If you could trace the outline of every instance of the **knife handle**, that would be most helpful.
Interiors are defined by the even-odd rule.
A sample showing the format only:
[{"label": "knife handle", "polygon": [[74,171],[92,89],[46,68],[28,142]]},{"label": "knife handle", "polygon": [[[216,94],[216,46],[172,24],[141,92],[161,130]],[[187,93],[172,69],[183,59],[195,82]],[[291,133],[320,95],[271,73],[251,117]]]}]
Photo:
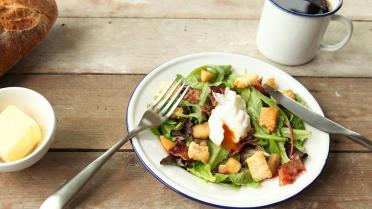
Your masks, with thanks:
[{"label": "knife handle", "polygon": [[366,137],[365,137],[360,134],[350,130],[348,130],[348,133],[345,133],[341,134],[347,137],[353,141],[361,145],[366,147],[370,150],[372,150],[372,141],[370,140]]}]

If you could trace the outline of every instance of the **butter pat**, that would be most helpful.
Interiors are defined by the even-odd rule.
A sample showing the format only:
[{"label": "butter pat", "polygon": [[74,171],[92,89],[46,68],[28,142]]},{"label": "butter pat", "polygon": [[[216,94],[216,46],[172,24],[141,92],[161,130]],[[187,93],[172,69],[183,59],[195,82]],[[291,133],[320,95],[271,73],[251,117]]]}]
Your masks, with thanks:
[{"label": "butter pat", "polygon": [[42,138],[40,128],[36,121],[15,106],[11,105],[6,108],[0,115],[0,158],[5,162],[10,162],[18,160],[24,157],[31,152],[36,145],[40,142]]}]

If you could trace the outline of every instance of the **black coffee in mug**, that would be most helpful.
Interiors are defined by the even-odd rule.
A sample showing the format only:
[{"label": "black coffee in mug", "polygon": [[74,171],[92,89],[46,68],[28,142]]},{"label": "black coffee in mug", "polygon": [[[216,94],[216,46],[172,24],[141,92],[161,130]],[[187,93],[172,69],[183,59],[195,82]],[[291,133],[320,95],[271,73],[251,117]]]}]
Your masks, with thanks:
[{"label": "black coffee in mug", "polygon": [[327,0],[271,0],[275,3],[281,7],[288,10],[299,13],[308,14],[323,14],[329,12],[330,10]]}]

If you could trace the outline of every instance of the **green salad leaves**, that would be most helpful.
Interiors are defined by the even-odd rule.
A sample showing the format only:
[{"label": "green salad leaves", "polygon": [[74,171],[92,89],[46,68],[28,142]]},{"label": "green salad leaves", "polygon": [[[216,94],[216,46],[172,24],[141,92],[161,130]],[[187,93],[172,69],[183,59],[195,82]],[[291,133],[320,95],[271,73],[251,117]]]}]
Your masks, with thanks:
[{"label": "green salad leaves", "polygon": [[217,168],[215,167],[229,156],[229,152],[223,148],[219,146],[218,146],[211,141],[208,141],[208,144],[210,155],[208,163],[209,164],[211,169]]},{"label": "green salad leaves", "polygon": [[[197,96],[197,100],[182,100],[178,107],[183,110],[174,113],[172,119],[167,119],[161,126],[151,129],[153,133],[161,138],[161,142],[168,152],[169,156],[161,162],[168,162],[174,160],[174,164],[182,167],[192,174],[210,182],[229,185],[239,187],[244,186],[259,187],[259,182],[255,181],[252,174],[255,174],[246,163],[246,159],[259,150],[267,156],[274,154],[277,158],[277,163],[283,164],[291,160],[289,156],[294,149],[298,152],[305,153],[305,140],[311,136],[311,132],[306,130],[304,122],[299,118],[280,105],[266,94],[262,87],[262,78],[257,79],[249,85],[237,88],[236,81],[242,76],[232,72],[232,65],[204,65],[192,71],[185,77],[181,75],[177,75],[178,79],[184,82],[191,87]],[[193,134],[193,127],[207,123],[212,110],[216,105],[213,100],[215,91],[219,93],[223,92],[226,88],[233,90],[243,99],[246,105],[246,112],[249,116],[252,129],[248,133],[250,134],[244,139],[240,139],[239,144],[235,145],[235,150],[213,143],[208,137],[202,138],[195,138]],[[260,120],[262,110],[272,110],[276,112],[275,125],[270,129],[259,124],[265,125]],[[192,153],[188,153],[194,145],[197,149],[192,152],[206,152],[202,156],[208,155],[207,158],[196,158],[190,157],[198,154]],[[233,172],[225,172],[221,166],[226,168],[227,164],[232,162],[238,165]],[[296,95],[296,101],[306,106],[305,101],[298,95]],[[249,77],[243,76],[242,82],[249,82]],[[163,143],[165,138],[166,144]],[[206,75],[210,76],[206,79]],[[291,152],[289,152],[289,145]]]},{"label": "green salad leaves", "polygon": [[259,183],[253,180],[252,176],[251,175],[248,170],[243,170],[238,173],[234,174],[225,174],[217,173],[213,175],[211,171],[211,168],[209,164],[195,163],[194,163],[192,168],[188,168],[187,170],[191,173],[205,180],[210,182],[217,183],[229,184],[235,186],[245,186],[258,187]]}]

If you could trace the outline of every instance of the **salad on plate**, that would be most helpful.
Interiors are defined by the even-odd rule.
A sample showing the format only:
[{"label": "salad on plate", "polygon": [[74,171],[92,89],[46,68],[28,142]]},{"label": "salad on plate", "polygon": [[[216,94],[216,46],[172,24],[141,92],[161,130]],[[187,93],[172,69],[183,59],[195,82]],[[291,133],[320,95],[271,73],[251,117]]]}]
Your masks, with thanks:
[{"label": "salad on plate", "polygon": [[[159,139],[162,145],[168,154],[160,163],[164,165],[175,165],[183,168],[192,174],[210,182],[235,186],[250,186],[255,187],[259,186],[260,182],[278,176],[280,185],[292,184],[298,175],[305,170],[304,161],[307,156],[304,144],[305,140],[311,136],[311,132],[306,130],[303,121],[280,105],[266,93],[263,87],[263,78],[256,74],[248,72],[241,74],[234,73],[231,65],[205,65],[194,70],[185,77],[177,74],[177,79],[181,80],[191,87],[170,118],[165,121],[162,125],[151,130]],[[289,97],[306,106],[305,102],[291,89],[286,89],[281,91]],[[275,78],[268,78],[264,83],[278,90]],[[164,82],[159,91],[160,93],[168,83]]]}]

